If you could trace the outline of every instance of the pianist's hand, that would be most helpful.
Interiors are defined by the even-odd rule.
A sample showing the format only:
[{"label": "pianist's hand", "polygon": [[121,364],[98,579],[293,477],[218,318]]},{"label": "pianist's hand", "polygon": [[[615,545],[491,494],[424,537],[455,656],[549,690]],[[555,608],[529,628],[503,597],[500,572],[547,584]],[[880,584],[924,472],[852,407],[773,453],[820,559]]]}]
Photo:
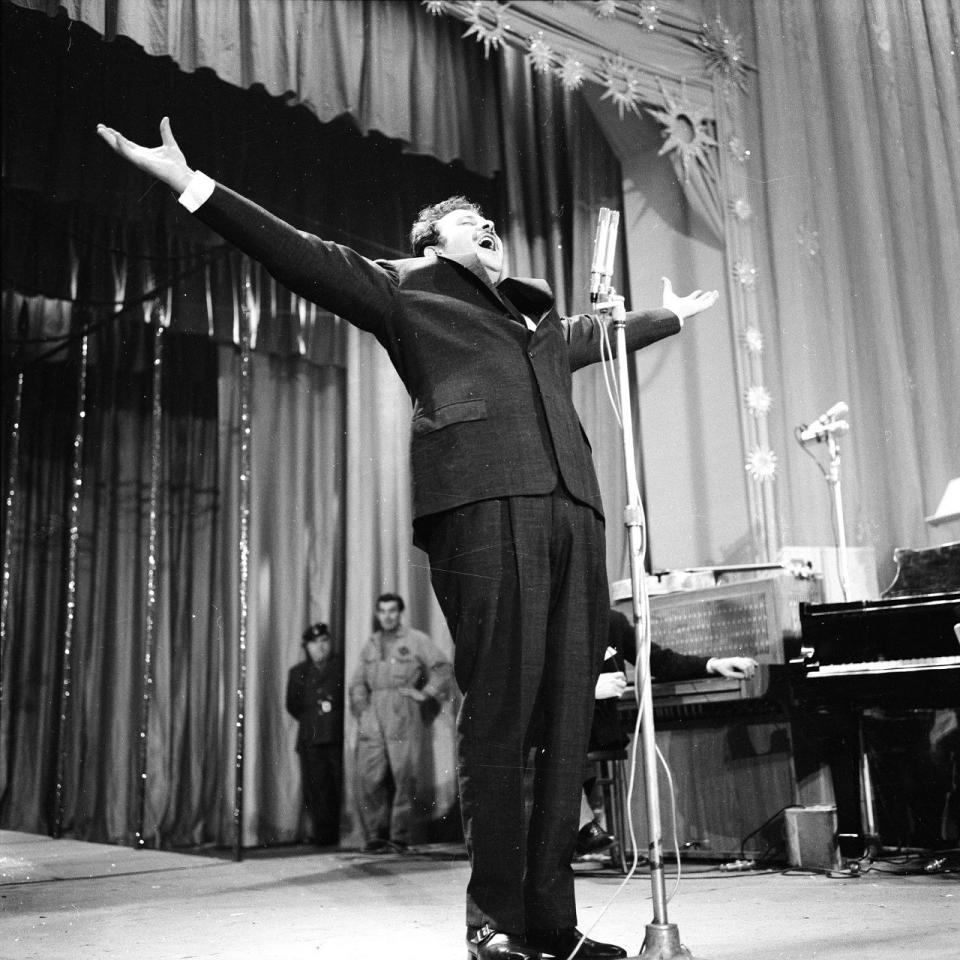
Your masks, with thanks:
[{"label": "pianist's hand", "polygon": [[749,678],[753,676],[758,666],[754,659],[746,657],[726,657],[722,658],[710,658],[706,666],[707,672],[730,678]]},{"label": "pianist's hand", "polygon": [[595,699],[599,700],[603,699],[618,698],[621,696],[626,688],[627,683],[625,674],[618,670],[617,672],[601,673],[598,678],[595,689]]}]

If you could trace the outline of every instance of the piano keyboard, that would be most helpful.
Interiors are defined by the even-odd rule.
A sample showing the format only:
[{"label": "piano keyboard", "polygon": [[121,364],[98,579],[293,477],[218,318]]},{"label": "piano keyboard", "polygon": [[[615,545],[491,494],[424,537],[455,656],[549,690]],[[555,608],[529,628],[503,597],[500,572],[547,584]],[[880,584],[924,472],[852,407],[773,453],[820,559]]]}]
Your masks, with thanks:
[{"label": "piano keyboard", "polygon": [[819,677],[904,672],[955,668],[960,667],[960,655],[907,659],[886,660],[851,663],[826,664],[806,673],[806,677],[811,680]]}]

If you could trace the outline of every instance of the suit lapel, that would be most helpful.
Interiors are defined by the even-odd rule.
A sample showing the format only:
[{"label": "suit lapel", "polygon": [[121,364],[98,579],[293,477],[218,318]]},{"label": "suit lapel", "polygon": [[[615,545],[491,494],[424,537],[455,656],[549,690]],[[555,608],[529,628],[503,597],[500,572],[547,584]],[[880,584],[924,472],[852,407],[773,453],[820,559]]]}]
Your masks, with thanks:
[{"label": "suit lapel", "polygon": [[508,277],[500,281],[498,285],[498,291],[504,299],[515,307],[521,314],[525,314],[538,323],[554,305],[554,298],[551,289],[545,281],[537,279]]},{"label": "suit lapel", "polygon": [[[512,302],[505,296],[501,294],[497,287],[490,283],[486,270],[475,255],[460,257],[451,257],[440,254],[439,258],[448,261],[470,274],[474,280],[478,282],[488,296],[498,305],[507,309],[513,319],[525,328],[526,324],[522,314]],[[501,281],[500,287],[505,282]]]}]

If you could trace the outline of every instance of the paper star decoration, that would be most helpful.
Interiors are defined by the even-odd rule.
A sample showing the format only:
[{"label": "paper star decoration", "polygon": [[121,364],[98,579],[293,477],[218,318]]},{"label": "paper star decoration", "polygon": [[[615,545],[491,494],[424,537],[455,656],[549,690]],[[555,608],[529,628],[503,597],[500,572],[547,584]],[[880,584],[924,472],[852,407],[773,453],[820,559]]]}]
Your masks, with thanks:
[{"label": "paper star decoration", "polygon": [[548,73],[552,70],[554,55],[552,49],[545,41],[543,32],[539,31],[536,35],[529,38],[528,49],[525,57],[535,72]]},{"label": "paper star decoration", "polygon": [[642,0],[638,4],[637,16],[640,26],[652,31],[656,28],[659,22],[659,7],[655,0]]},{"label": "paper star decoration", "polygon": [[765,416],[769,411],[772,405],[772,398],[768,390],[762,385],[753,385],[747,389],[745,396],[747,406],[751,413],[758,418]]},{"label": "paper star decoration", "polygon": [[607,88],[600,99],[611,99],[617,107],[620,118],[623,119],[626,110],[630,110],[639,115],[639,106],[641,95],[640,71],[630,64],[620,55],[614,58],[605,60],[600,72],[602,81]]},{"label": "paper star decoration", "polygon": [[810,229],[805,222],[798,225],[796,234],[798,245],[812,258],[817,256],[819,252],[819,236],[818,231]]},{"label": "paper star decoration", "polygon": [[777,468],[777,458],[774,452],[768,448],[755,446],[749,455],[744,468],[756,482],[769,482],[774,478]]},{"label": "paper star decoration", "polygon": [[577,60],[570,55],[566,55],[562,60],[556,72],[564,88],[569,91],[575,90],[581,87],[586,75],[586,70],[583,63]]},{"label": "paper star decoration", "polygon": [[[471,26],[461,35],[465,38],[472,35],[484,45],[484,55],[488,60],[491,49],[496,50],[505,42],[506,34],[511,28],[506,22],[507,4],[497,3],[484,4],[481,0],[474,0],[466,19]],[[482,18],[484,12],[493,15],[494,21],[491,25],[486,24]]]},{"label": "paper star decoration", "polygon": [[614,16],[616,12],[616,4],[615,0],[597,0],[593,5],[593,12],[596,17],[603,19],[609,18]]},{"label": "paper star decoration", "polygon": [[755,288],[758,272],[756,266],[751,262],[744,258],[740,258],[733,264],[733,273],[736,280],[746,289],[751,290]]},{"label": "paper star decoration", "polygon": [[734,85],[744,92],[746,87],[747,68],[743,61],[743,49],[740,35],[732,32],[719,16],[713,22],[703,25],[699,38],[699,44],[704,54],[706,71],[714,78],[718,78],[726,92]]},{"label": "paper star decoration", "polygon": [[763,350],[763,338],[760,330],[755,327],[749,327],[744,332],[743,337],[746,347],[751,354],[758,356],[762,354]]},{"label": "paper star decoration", "polygon": [[731,136],[727,143],[728,149],[733,157],[740,163],[745,163],[751,156],[751,151],[745,147],[740,138],[736,136]]},{"label": "paper star decoration", "polygon": [[665,141],[657,155],[662,155],[674,150],[680,159],[685,175],[689,170],[690,166],[696,162],[704,163],[710,149],[719,145],[712,135],[712,123],[704,111],[687,103],[683,93],[678,100],[671,96],[662,83],[660,86],[663,108],[659,110],[648,108],[647,112],[660,122],[665,129],[663,133]]},{"label": "paper star decoration", "polygon": [[752,217],[752,208],[749,202],[744,198],[740,197],[730,201],[730,210],[739,221],[744,222],[748,220]]}]

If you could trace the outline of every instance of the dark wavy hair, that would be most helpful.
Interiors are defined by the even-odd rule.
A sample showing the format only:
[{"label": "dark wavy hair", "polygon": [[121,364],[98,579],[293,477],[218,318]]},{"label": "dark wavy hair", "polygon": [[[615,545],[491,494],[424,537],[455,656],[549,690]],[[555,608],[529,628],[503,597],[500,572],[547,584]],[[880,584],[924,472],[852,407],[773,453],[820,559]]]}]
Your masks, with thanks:
[{"label": "dark wavy hair", "polygon": [[395,593],[382,593],[377,599],[377,605],[384,603],[389,603],[393,602],[397,604],[398,611],[403,612],[405,608],[404,600],[401,596]]},{"label": "dark wavy hair", "polygon": [[482,209],[466,197],[457,195],[421,209],[411,228],[410,237],[410,244],[415,256],[423,256],[425,249],[430,246],[437,244],[440,239],[436,224],[445,215],[456,210],[463,209],[474,211],[478,216],[483,217]]}]

